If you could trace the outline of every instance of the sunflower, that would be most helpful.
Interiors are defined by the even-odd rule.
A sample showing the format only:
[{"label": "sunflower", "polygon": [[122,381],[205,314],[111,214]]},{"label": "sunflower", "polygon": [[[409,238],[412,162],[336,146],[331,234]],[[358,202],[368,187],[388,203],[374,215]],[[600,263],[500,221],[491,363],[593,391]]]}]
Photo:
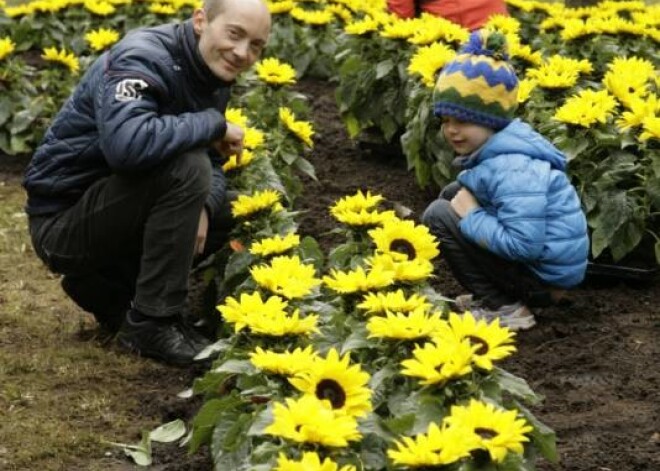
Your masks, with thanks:
[{"label": "sunflower", "polygon": [[513,410],[505,410],[497,408],[493,405],[472,399],[467,406],[452,406],[449,416],[444,419],[450,427],[458,426],[464,431],[468,430],[479,439],[479,448],[487,451],[494,462],[503,462],[508,452],[522,454],[524,450],[523,443],[530,439],[525,435],[534,429],[523,419],[519,419],[517,411]]},{"label": "sunflower", "polygon": [[85,34],[85,40],[94,51],[101,51],[109,46],[111,46],[119,40],[119,33],[113,29],[105,28],[100,28]]},{"label": "sunflower", "polygon": [[622,104],[630,109],[634,101],[641,99],[647,94],[647,87],[649,82],[656,76],[655,69],[652,63],[648,60],[635,57],[628,58],[615,58],[612,62],[608,64],[608,69],[603,79],[603,84]]},{"label": "sunflower", "polygon": [[384,199],[382,195],[372,195],[370,191],[363,193],[360,189],[354,195],[342,197],[333,204],[330,208],[330,212],[333,217],[340,222],[349,226],[370,227],[381,225],[390,220],[398,220],[394,211],[378,211],[377,206]]},{"label": "sunflower", "polygon": [[417,346],[413,352],[414,358],[401,361],[403,375],[421,378],[422,385],[443,384],[449,380],[469,374],[472,370],[472,355],[475,348],[467,341],[453,343],[445,342],[441,347],[434,343],[427,343],[421,347]]},{"label": "sunflower", "polygon": [[392,39],[406,39],[415,35],[419,28],[420,22],[413,19],[397,19],[390,23],[383,25],[380,35],[382,37]]},{"label": "sunflower", "polygon": [[570,18],[562,22],[562,29],[560,33],[560,37],[563,41],[567,42],[593,33],[593,29],[589,27],[584,20],[577,18]]},{"label": "sunflower", "polygon": [[322,401],[336,413],[359,417],[366,415],[371,409],[371,391],[367,385],[370,378],[369,374],[363,371],[359,365],[349,365],[350,359],[348,353],[341,359],[335,349],[331,349],[328,353],[326,358],[316,360],[312,368],[302,372],[288,380],[292,385],[305,394],[313,396]]},{"label": "sunflower", "polygon": [[371,17],[367,15],[359,20],[354,20],[351,22],[346,24],[344,28],[344,32],[349,35],[364,35],[370,32],[377,31],[379,26],[378,21]]},{"label": "sunflower", "polygon": [[299,246],[300,242],[300,236],[294,233],[290,233],[284,236],[277,235],[254,242],[250,247],[250,252],[251,254],[263,257],[268,257],[274,255],[278,255],[288,251],[295,247]]},{"label": "sunflower", "polygon": [[[446,19],[435,16],[431,18],[432,24],[431,28],[436,30],[435,40],[441,40],[448,43],[462,44],[468,41],[470,35],[470,31],[464,27]],[[415,38],[416,34],[412,36]]]},{"label": "sunflower", "polygon": [[413,283],[424,281],[433,273],[433,264],[429,260],[422,258],[417,258],[413,260],[405,260],[395,259],[392,253],[385,253],[370,257],[365,262],[370,265],[371,270],[385,271],[394,273],[394,280],[398,282]]},{"label": "sunflower", "polygon": [[304,350],[299,347],[291,352],[287,351],[280,353],[269,350],[264,350],[260,347],[256,347],[255,351],[250,354],[250,359],[253,365],[262,370],[277,374],[288,376],[292,376],[300,372],[310,369],[318,356],[313,350],[311,346],[307,346]]},{"label": "sunflower", "polygon": [[471,450],[478,446],[478,441],[473,435],[465,434],[459,428],[439,427],[436,423],[431,423],[426,434],[419,434],[415,438],[405,437],[395,443],[396,449],[389,449],[387,453],[395,464],[413,467],[424,466],[438,466],[450,464],[469,456]]},{"label": "sunflower", "polygon": [[489,324],[482,319],[477,321],[468,311],[462,317],[452,312],[449,316],[449,321],[444,323],[437,331],[436,341],[441,348],[446,338],[451,343],[467,340],[475,349],[472,355],[472,363],[482,369],[489,371],[493,369],[493,362],[507,357],[516,351],[513,341],[515,333],[506,328],[500,327],[498,320]]},{"label": "sunflower", "polygon": [[496,14],[489,17],[484,27],[489,30],[495,30],[499,31],[504,34],[516,34],[520,31],[521,27],[521,23],[516,19],[507,15]]},{"label": "sunflower", "polygon": [[289,299],[300,298],[306,296],[317,286],[322,282],[315,275],[315,269],[313,265],[302,263],[298,255],[290,257],[286,256],[278,256],[273,258],[269,264],[250,268],[250,272],[257,284],[275,294],[281,295]]},{"label": "sunflower", "polygon": [[315,133],[310,122],[304,121],[295,121],[295,115],[288,107],[279,107],[279,115],[280,119],[288,129],[310,147],[313,147],[312,135]]},{"label": "sunflower", "polygon": [[317,327],[318,315],[309,314],[301,318],[299,309],[295,309],[291,315],[284,311],[271,311],[264,314],[256,312],[247,313],[245,321],[253,334],[265,335],[279,337],[290,335],[307,335],[318,331]]},{"label": "sunflower", "polygon": [[522,59],[535,66],[540,66],[543,62],[543,58],[542,51],[538,50],[537,51],[533,51],[530,46],[525,44],[521,44],[518,42],[513,42],[515,43],[510,43],[509,48],[511,57],[516,57]]},{"label": "sunflower", "polygon": [[34,13],[34,6],[29,3],[21,5],[13,6],[6,6],[4,9],[4,13],[7,17],[11,18],[15,18],[28,15]]},{"label": "sunflower", "polygon": [[598,91],[590,90],[582,90],[578,94],[573,96],[566,100],[565,104],[558,109],[553,117],[555,120],[588,128],[592,126],[595,122],[605,123],[612,114],[617,105],[616,100],[605,90]]},{"label": "sunflower", "polygon": [[231,296],[225,299],[225,303],[217,306],[216,309],[221,312],[224,319],[228,322],[235,324],[235,331],[237,332],[248,326],[250,316],[254,313],[261,315],[270,317],[279,314],[286,314],[287,302],[278,296],[271,296],[264,302],[261,297],[260,293],[256,291],[252,293],[242,293],[239,300]]},{"label": "sunflower", "polygon": [[275,15],[276,14],[280,14],[289,12],[290,10],[294,8],[295,4],[294,0],[290,0],[272,1],[268,0],[266,3],[271,14]]},{"label": "sunflower", "polygon": [[434,88],[436,77],[436,73],[456,56],[456,52],[443,43],[437,42],[418,49],[412,57],[407,69],[408,73],[412,75],[416,74],[420,75],[423,83],[430,88]]},{"label": "sunflower", "polygon": [[394,282],[394,273],[391,271],[386,271],[379,269],[374,269],[366,271],[363,267],[358,267],[353,270],[344,272],[335,269],[331,269],[330,274],[323,277],[323,282],[331,289],[339,293],[345,294],[363,292],[384,288],[390,285]]},{"label": "sunflower", "polygon": [[301,461],[296,461],[288,459],[285,454],[281,453],[278,457],[277,466],[273,471],[356,471],[355,466],[349,465],[343,466],[340,468],[335,462],[328,458],[322,461],[318,454],[315,452],[303,452]]},{"label": "sunflower", "polygon": [[403,339],[408,340],[423,338],[432,336],[445,322],[441,318],[440,313],[427,313],[421,308],[406,314],[404,313],[387,313],[386,317],[374,316],[369,319],[366,326],[369,333],[369,338]]},{"label": "sunflower", "polygon": [[407,298],[402,288],[395,291],[384,293],[367,293],[364,297],[362,302],[356,306],[371,314],[383,314],[387,312],[391,312],[406,313],[421,309],[428,311],[432,306],[424,295],[413,294]]},{"label": "sunflower", "polygon": [[286,405],[281,403],[275,403],[273,410],[273,423],[265,429],[265,433],[285,438],[300,443],[313,443],[333,447],[347,447],[350,441],[358,441],[361,437],[355,417],[348,415],[337,414],[313,395],[304,395],[298,399],[286,398]]},{"label": "sunflower", "polygon": [[0,60],[4,59],[7,56],[12,53],[15,49],[15,43],[9,37],[0,38]]},{"label": "sunflower", "polygon": [[439,252],[437,248],[438,243],[427,227],[423,225],[416,225],[413,221],[407,220],[400,220],[386,223],[381,227],[369,231],[368,233],[376,245],[376,252],[390,254],[397,260],[414,260],[419,258],[430,260],[437,256]]},{"label": "sunflower", "polygon": [[270,209],[274,212],[283,209],[279,203],[281,195],[280,193],[274,190],[264,190],[262,191],[257,191],[252,195],[239,195],[237,199],[231,202],[232,211],[232,215],[237,218],[250,216],[263,210]]},{"label": "sunflower", "polygon": [[562,27],[564,20],[561,18],[549,17],[542,21],[539,27],[541,31],[550,31],[558,29]]},{"label": "sunflower", "polygon": [[346,196],[339,199],[330,207],[331,214],[341,213],[346,211],[357,212],[364,210],[369,210],[377,206],[384,198],[383,196],[378,194],[372,195],[370,191],[364,193],[359,189],[354,195]]},{"label": "sunflower", "polygon": [[92,13],[99,16],[108,16],[114,14],[116,10],[115,6],[112,3],[105,1],[85,0],[83,3],[85,8]]},{"label": "sunflower", "polygon": [[244,129],[244,148],[253,150],[262,146],[264,142],[264,132],[256,128],[252,127],[248,127]]},{"label": "sunflower", "polygon": [[333,12],[327,9],[319,10],[306,10],[299,7],[295,7],[290,12],[291,17],[304,23],[312,25],[324,25],[330,23],[334,18]]},{"label": "sunflower", "polygon": [[390,210],[385,211],[371,210],[362,210],[358,211],[347,211],[332,214],[336,220],[348,226],[359,228],[372,228],[383,224],[392,220],[398,219],[395,212]]},{"label": "sunflower", "polygon": [[594,70],[592,64],[587,60],[578,60],[557,55],[549,57],[540,67],[533,69],[528,69],[527,74],[528,78],[534,80],[539,87],[551,89],[569,88],[575,85],[579,78],[580,73],[589,73]]},{"label": "sunflower", "polygon": [[283,85],[294,84],[296,81],[296,71],[291,65],[282,62],[275,58],[266,58],[255,64],[255,70],[259,79],[268,84]]},{"label": "sunflower", "polygon": [[616,121],[617,127],[623,131],[636,127],[642,126],[644,120],[649,116],[653,116],[660,111],[660,98],[655,94],[650,94],[647,98],[637,97],[632,98],[629,104],[628,103],[630,111],[624,111]]},{"label": "sunflower", "polygon": [[59,52],[56,47],[44,48],[44,53],[41,57],[46,60],[59,63],[65,65],[72,73],[77,74],[80,68],[79,62],[76,56],[72,52],[70,53],[63,49],[62,48]]},{"label": "sunflower", "polygon": [[331,4],[326,7],[327,10],[331,12],[337,17],[341,19],[345,23],[352,21],[353,15],[349,9],[342,5],[335,4]]},{"label": "sunflower", "polygon": [[222,166],[223,172],[228,172],[236,169],[243,168],[250,164],[255,158],[254,153],[248,150],[243,150],[240,161],[239,163],[237,155],[231,155],[228,159]]},{"label": "sunflower", "polygon": [[244,129],[248,126],[248,119],[241,109],[237,108],[230,108],[232,107],[226,109],[225,114],[225,120],[238,126]]},{"label": "sunflower", "polygon": [[647,116],[642,123],[643,131],[639,138],[642,142],[650,139],[660,140],[660,117],[656,116]]},{"label": "sunflower", "polygon": [[527,101],[530,97],[532,92],[537,86],[536,80],[530,79],[524,79],[519,81],[519,85],[517,99],[517,103],[523,103]]},{"label": "sunflower", "polygon": [[149,6],[148,10],[154,14],[167,15],[174,15],[177,11],[173,5],[165,3],[153,3]]}]

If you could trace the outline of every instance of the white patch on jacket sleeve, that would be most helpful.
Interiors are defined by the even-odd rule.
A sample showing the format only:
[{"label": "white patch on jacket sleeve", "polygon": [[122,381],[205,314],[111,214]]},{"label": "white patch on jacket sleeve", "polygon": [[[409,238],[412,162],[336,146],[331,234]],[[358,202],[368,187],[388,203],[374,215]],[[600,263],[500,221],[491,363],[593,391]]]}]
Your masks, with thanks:
[{"label": "white patch on jacket sleeve", "polygon": [[138,79],[125,79],[118,83],[116,87],[115,98],[117,101],[124,102],[137,100],[142,97],[141,91],[147,88],[148,84],[144,80]]}]

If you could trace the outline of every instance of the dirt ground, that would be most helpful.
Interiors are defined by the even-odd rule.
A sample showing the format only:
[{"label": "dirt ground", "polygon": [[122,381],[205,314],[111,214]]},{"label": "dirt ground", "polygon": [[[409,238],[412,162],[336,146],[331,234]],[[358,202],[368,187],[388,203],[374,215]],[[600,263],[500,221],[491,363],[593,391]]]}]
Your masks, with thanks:
[{"label": "dirt ground", "polygon": [[[136,444],[142,431],[176,418],[191,419],[200,402],[180,399],[175,395],[188,387],[199,371],[175,369],[123,354],[99,336],[90,317],[66,299],[59,288],[59,280],[47,272],[32,252],[25,231],[26,221],[20,210],[25,198],[20,188],[20,174],[26,159],[0,157],[0,382],[0,470],[136,470],[118,449],[105,444],[105,440]],[[647,283],[624,283],[614,280],[592,279],[571,293],[567,305],[537,312],[539,325],[518,337],[518,354],[502,366],[528,380],[535,391],[545,396],[544,403],[532,411],[557,432],[561,463],[556,466],[542,462],[538,468],[544,471],[652,471],[660,469],[660,306],[660,280]],[[305,180],[305,193],[300,202],[300,233],[316,236],[325,245],[333,242],[325,233],[334,226],[327,209],[337,198],[361,189],[383,194],[388,200],[408,206],[417,218],[434,196],[432,191],[419,190],[402,160],[363,153],[347,139],[337,115],[330,86],[308,82],[299,88],[311,97],[316,134],[312,160],[320,181]],[[197,471],[212,469],[205,453],[190,457],[177,446],[157,446],[154,451],[154,470]],[[462,293],[460,288],[440,261],[437,272],[436,288],[448,297]]]}]

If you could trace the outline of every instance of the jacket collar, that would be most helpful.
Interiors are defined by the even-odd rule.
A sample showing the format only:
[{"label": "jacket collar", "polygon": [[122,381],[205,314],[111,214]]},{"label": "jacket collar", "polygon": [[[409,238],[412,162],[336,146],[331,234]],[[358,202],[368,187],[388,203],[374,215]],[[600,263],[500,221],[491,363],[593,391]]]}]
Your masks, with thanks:
[{"label": "jacket collar", "polygon": [[198,43],[198,38],[194,31],[192,18],[183,22],[183,37],[181,42],[184,56],[189,70],[186,71],[199,86],[207,90],[214,90],[223,87],[229,86],[235,82],[227,82],[215,76],[203,59],[199,50]]}]

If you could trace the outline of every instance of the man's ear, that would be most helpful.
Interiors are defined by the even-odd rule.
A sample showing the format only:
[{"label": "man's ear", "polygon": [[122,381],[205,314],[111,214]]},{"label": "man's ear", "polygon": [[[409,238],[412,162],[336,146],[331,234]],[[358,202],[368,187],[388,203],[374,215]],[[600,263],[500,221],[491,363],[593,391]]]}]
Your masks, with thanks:
[{"label": "man's ear", "polygon": [[193,24],[194,31],[198,36],[201,35],[206,25],[206,14],[204,10],[199,8],[194,11],[192,16]]}]

